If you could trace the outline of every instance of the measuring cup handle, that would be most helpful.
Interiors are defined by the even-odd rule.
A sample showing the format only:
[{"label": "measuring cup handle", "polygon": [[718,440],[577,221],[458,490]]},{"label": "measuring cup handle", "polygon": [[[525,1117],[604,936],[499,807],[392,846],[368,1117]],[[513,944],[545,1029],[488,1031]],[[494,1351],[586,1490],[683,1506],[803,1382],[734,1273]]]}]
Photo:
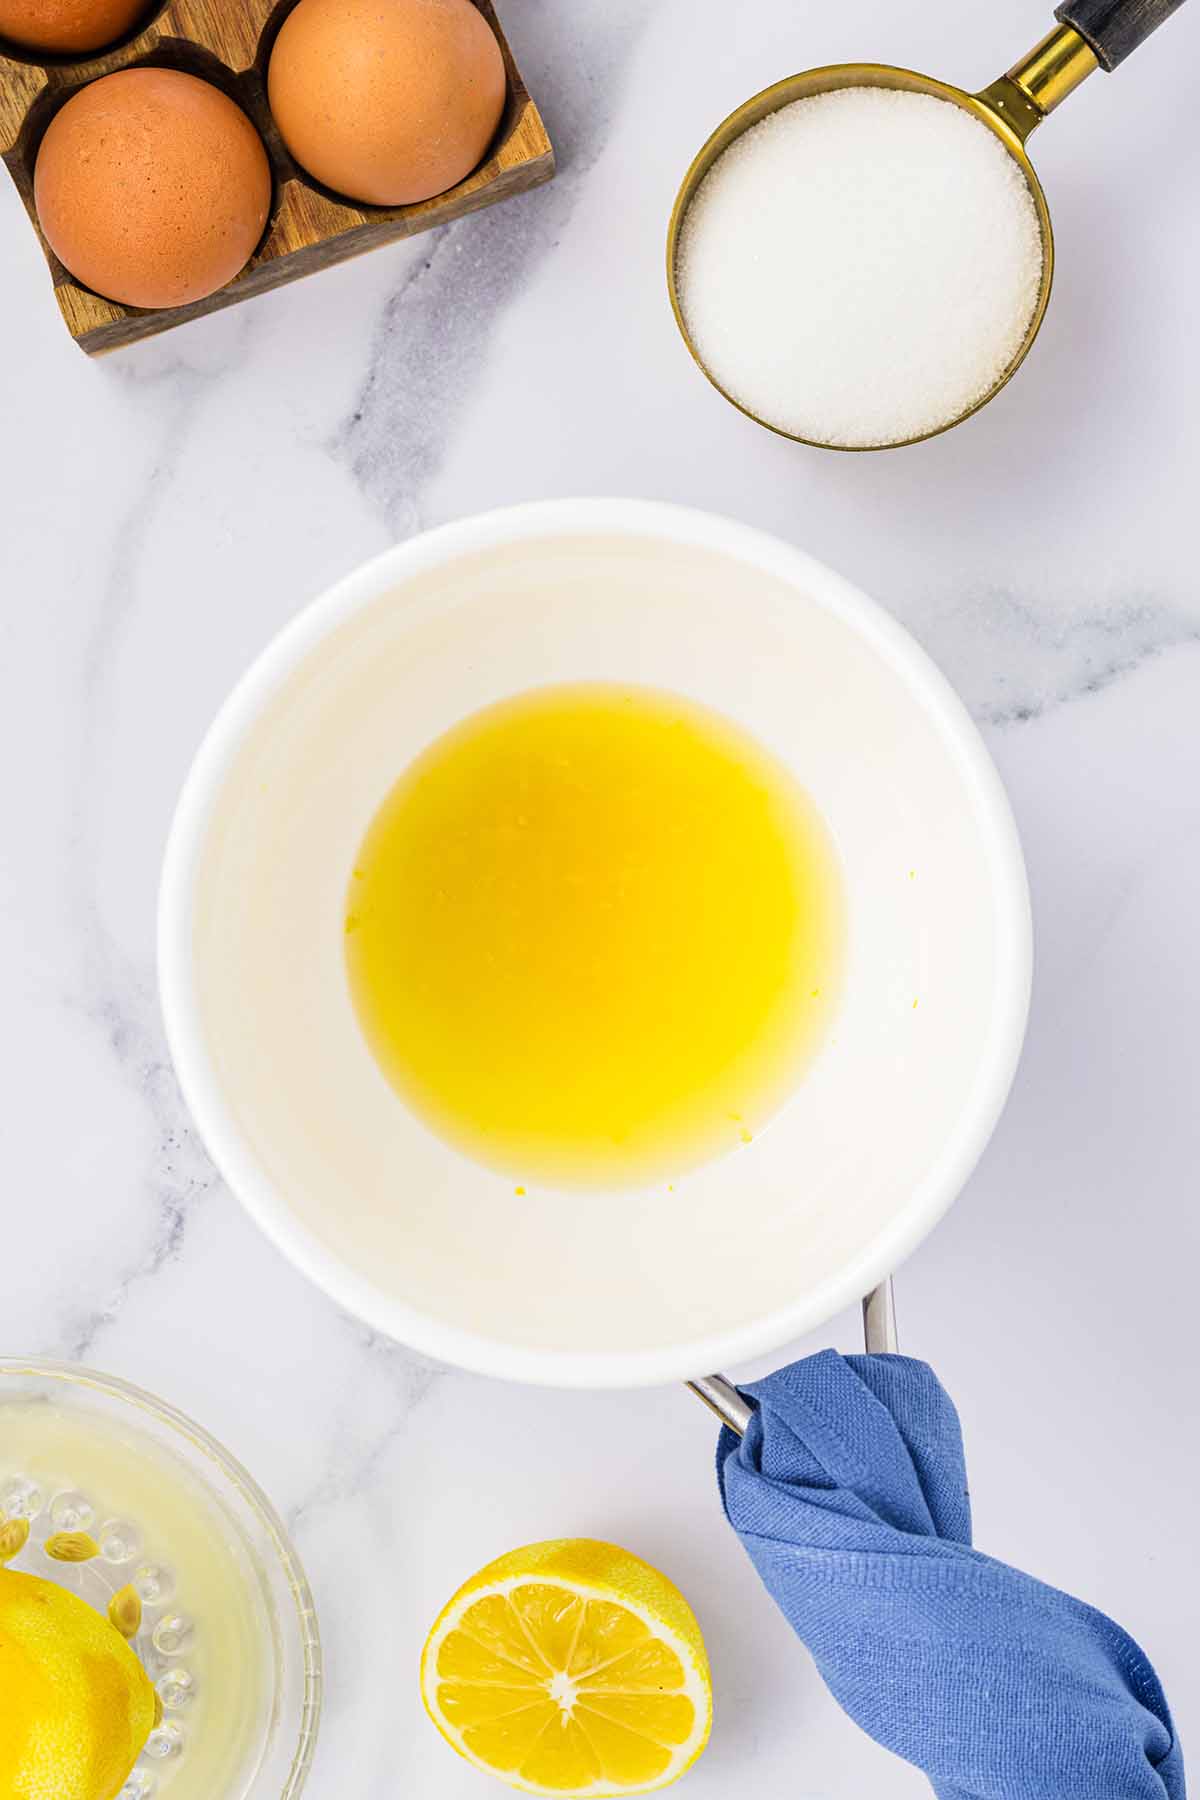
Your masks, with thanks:
[{"label": "measuring cup handle", "polygon": [[1062,0],[1055,10],[1055,18],[1077,31],[1092,48],[1101,67],[1111,72],[1182,4],[1184,0]]}]

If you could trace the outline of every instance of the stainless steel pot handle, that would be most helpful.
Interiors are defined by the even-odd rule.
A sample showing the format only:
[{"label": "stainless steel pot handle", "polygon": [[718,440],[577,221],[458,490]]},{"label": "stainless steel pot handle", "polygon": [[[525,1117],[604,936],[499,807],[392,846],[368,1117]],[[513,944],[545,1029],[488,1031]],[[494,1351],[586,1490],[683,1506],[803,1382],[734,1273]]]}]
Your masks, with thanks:
[{"label": "stainless steel pot handle", "polygon": [[[865,1346],[868,1354],[893,1354],[899,1351],[892,1279],[888,1278],[863,1299],[862,1306]],[[723,1374],[713,1374],[688,1382],[687,1386],[726,1426],[740,1436],[744,1434],[752,1414],[752,1408],[739,1391]]]}]

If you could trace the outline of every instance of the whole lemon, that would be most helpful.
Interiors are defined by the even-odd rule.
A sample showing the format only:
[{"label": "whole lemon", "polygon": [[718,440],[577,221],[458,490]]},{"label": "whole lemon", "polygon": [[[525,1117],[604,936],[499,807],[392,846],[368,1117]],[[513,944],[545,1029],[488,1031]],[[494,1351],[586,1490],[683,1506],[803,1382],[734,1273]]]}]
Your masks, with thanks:
[{"label": "whole lemon", "polygon": [[113,1800],[125,1782],[156,1720],[156,1694],[138,1658],[110,1622],[77,1596],[38,1577],[0,1568],[0,1794],[10,1800]]}]

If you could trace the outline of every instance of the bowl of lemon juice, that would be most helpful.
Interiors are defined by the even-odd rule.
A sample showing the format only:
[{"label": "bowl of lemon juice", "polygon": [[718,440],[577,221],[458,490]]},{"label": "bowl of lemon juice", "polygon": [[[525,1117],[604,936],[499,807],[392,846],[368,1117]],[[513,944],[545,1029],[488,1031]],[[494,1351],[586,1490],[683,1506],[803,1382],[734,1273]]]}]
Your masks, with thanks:
[{"label": "bowl of lemon juice", "polygon": [[[0,1624],[34,1682],[39,1658],[22,1656],[21,1601],[37,1581],[85,1603],[89,1614],[62,1603],[52,1658],[67,1657],[80,1618],[91,1632],[98,1617],[116,1628],[108,1654],[132,1649],[137,1686],[149,1682],[152,1729],[137,1731],[138,1754],[119,1789],[120,1800],[295,1800],[305,1783],[315,1744],[321,1693],[320,1641],[307,1582],[278,1515],[248,1474],[201,1427],[140,1389],[74,1365],[0,1358]],[[92,1755],[94,1768],[107,1768],[108,1745],[88,1743],[88,1695],[79,1694],[80,1718],[59,1717],[74,1701],[65,1681],[54,1679],[54,1717],[38,1726],[41,1741],[64,1745],[59,1791],[74,1794],[80,1774],[73,1760]],[[105,1685],[106,1705],[95,1714],[95,1730],[113,1731],[118,1712]]]},{"label": "bowl of lemon juice", "polygon": [[768,1351],[824,1321],[895,1268],[954,1199],[986,1142],[1007,1094],[1024,1032],[1032,953],[1022,852],[1002,787],[971,720],[937,669],[887,612],[796,549],[725,519],[641,501],[572,501],[520,507],[451,525],[394,548],[314,603],[265,651],[222,708],[194,762],[170,834],[159,901],[159,980],[172,1057],[201,1133],[231,1186],[281,1248],[352,1313],[432,1355],[500,1376],[567,1385],[631,1385],[682,1378]]}]

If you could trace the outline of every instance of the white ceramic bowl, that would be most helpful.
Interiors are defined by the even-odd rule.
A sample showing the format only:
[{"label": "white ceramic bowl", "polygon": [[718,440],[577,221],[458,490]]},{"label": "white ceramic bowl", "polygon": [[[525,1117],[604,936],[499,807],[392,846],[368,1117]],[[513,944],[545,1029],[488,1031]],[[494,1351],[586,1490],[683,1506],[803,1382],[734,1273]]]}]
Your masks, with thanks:
[{"label": "white ceramic bowl", "polygon": [[[448,525],[386,552],[306,609],[259,658],[218,714],[187,780],[168,845],[160,903],[160,983],[170,1045],[186,1098],[222,1174],[275,1242],[340,1303],[375,1327],[436,1357],[500,1376],[558,1385],[627,1386],[693,1376],[770,1350],[822,1323],[897,1266],[951,1204],[985,1145],[1009,1090],[1026,1022],[1031,966],[1030,916],[1022,856],[1005,794],[973,724],[943,677],[894,620],[835,575],[779,541],[718,517],[645,502],[592,500],[529,505]],[[440,1142],[395,1098],[358,1031],[342,967],[342,908],[353,856],[374,810],[409,759],[454,721],[497,698],[541,684],[577,679],[636,681],[683,692],[737,719],[794,769],[833,829],[849,898],[846,990],[827,1044],[791,1100],[753,1143],[673,1185],[642,1194],[525,1193]]]}]

